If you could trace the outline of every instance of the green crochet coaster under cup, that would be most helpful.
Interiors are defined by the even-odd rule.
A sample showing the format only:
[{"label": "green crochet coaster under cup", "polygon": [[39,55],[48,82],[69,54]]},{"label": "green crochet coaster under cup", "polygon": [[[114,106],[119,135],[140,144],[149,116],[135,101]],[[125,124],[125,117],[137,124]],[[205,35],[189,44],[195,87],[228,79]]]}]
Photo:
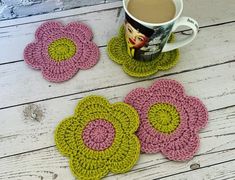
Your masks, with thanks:
[{"label": "green crochet coaster under cup", "polygon": [[[151,61],[139,61],[132,58],[128,55],[127,50],[125,39],[124,30],[124,26],[122,26],[119,31],[119,33],[118,37],[115,37],[110,40],[107,48],[110,59],[119,64],[123,66],[123,70],[129,75],[135,77],[146,77],[152,75],[156,73],[160,70],[167,70],[175,66],[177,63],[179,59],[179,51],[178,49],[163,53],[162,53],[155,59]],[[169,37],[169,42],[173,42],[174,40],[174,35],[171,35],[170,39]]]}]

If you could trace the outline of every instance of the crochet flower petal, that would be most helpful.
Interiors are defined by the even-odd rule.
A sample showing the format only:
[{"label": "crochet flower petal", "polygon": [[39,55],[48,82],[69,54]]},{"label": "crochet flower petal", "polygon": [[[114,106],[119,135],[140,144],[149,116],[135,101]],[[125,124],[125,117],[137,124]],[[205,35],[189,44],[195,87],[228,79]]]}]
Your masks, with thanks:
[{"label": "crochet flower petal", "polygon": [[170,69],[175,66],[178,62],[180,54],[179,56],[179,50],[177,49],[175,50],[174,50],[162,53],[160,55],[158,58],[162,60],[157,61],[156,66],[158,70],[166,70]]},{"label": "crochet flower petal", "polygon": [[185,129],[185,130],[181,132],[181,136],[176,137],[172,137],[170,141],[166,143],[164,147],[162,149],[162,153],[167,157],[172,160],[178,161],[182,161],[191,159],[198,149],[199,145],[199,138],[197,134],[189,129]]},{"label": "crochet flower petal", "polygon": [[72,172],[78,179],[87,180],[100,180],[103,176],[107,175],[109,171],[109,167],[106,165],[107,161],[105,160],[100,159],[98,160],[91,157],[86,157],[82,155],[78,154],[73,156],[72,156],[70,160],[70,167]]},{"label": "crochet flower petal", "polygon": [[208,112],[204,104],[198,98],[192,97],[187,97],[186,100],[187,103],[189,103],[184,105],[186,106],[185,108],[189,117],[188,124],[189,122],[189,128],[198,131],[203,128],[204,128],[207,123],[208,119]]},{"label": "crochet flower petal", "polygon": [[126,136],[123,136],[122,141],[122,143],[115,155],[109,160],[110,171],[114,173],[124,173],[132,169],[133,167],[137,162],[139,158],[140,150],[140,144],[138,139],[135,135],[131,134],[130,134]]},{"label": "crochet flower petal", "polygon": [[78,129],[82,129],[81,128],[78,122],[74,117],[70,117],[63,120],[57,127],[55,131],[55,139],[56,145],[58,149],[61,153],[62,154],[69,157],[70,156],[75,152],[76,152],[77,147],[75,139],[73,135],[73,134],[75,130],[78,131]]},{"label": "crochet flower petal", "polygon": [[131,58],[127,55],[128,54],[122,53],[124,48],[124,51],[126,47],[124,43],[123,45],[123,41],[122,39],[118,37],[115,37],[111,39],[108,43],[108,52],[109,52],[108,54],[112,60],[119,64],[123,64],[126,60],[127,58]]},{"label": "crochet flower petal", "polygon": [[65,28],[65,30],[70,32],[76,35],[79,34],[79,37],[81,41],[85,41],[89,40],[88,41],[92,39],[93,35],[92,31],[91,30],[87,25],[77,22],[72,22],[68,24]]},{"label": "crochet flower petal", "polygon": [[133,90],[125,97],[125,98],[124,102],[131,105],[132,106],[138,111],[138,110],[142,110],[142,108],[146,100],[146,98],[147,90],[143,88],[137,88]]},{"label": "crochet flower petal", "polygon": [[77,116],[85,116],[91,114],[95,112],[101,113],[106,112],[106,113],[110,111],[111,106],[109,102],[104,98],[100,96],[97,96],[94,95],[87,97],[83,99],[80,101],[79,102],[75,110],[76,117]]},{"label": "crochet flower petal", "polygon": [[79,70],[76,66],[54,66],[46,65],[48,66],[44,66],[42,70],[43,77],[49,81],[54,82],[61,82],[69,79],[73,77]]},{"label": "crochet flower petal", "polygon": [[58,33],[61,29],[62,28],[62,24],[58,22],[54,21],[50,21],[45,23],[44,23],[37,29],[35,35],[37,40],[38,39],[45,39],[52,38],[52,36],[51,35],[55,33],[53,32],[57,32],[58,35]]},{"label": "crochet flower petal", "polygon": [[138,114],[134,108],[126,104],[122,103],[115,103],[112,107],[113,113],[112,113],[114,117],[118,118],[118,119],[122,125],[123,130],[127,133],[135,133],[139,126],[139,119]]},{"label": "crochet flower petal", "polygon": [[184,98],[185,94],[185,92],[183,86],[181,84],[174,80],[169,80],[169,79],[167,80],[159,80],[154,83],[153,84],[149,89],[150,92],[155,94],[157,95],[166,96],[164,95],[173,97],[177,99],[182,98],[180,99]]},{"label": "crochet flower petal", "polygon": [[99,48],[96,46],[97,45],[91,42],[88,42],[83,44],[83,53],[81,57],[79,63],[78,61],[78,66],[79,68],[84,70],[88,69],[92,67],[96,64],[97,64],[97,63],[99,59]]},{"label": "crochet flower petal", "polygon": [[43,59],[41,57],[40,51],[37,49],[41,47],[40,43],[31,43],[28,45],[27,46],[24,51],[24,60],[25,60],[27,64],[31,65],[32,68],[37,69],[41,69],[41,67],[43,63]]},{"label": "crochet flower petal", "polygon": [[139,128],[139,129],[136,134],[138,137],[140,141],[141,145],[141,152],[148,153],[156,153],[160,151],[161,147],[162,147],[164,142],[165,142],[163,137],[159,133],[157,134],[155,130],[151,127],[148,125],[142,125],[146,123],[142,123],[142,124]]},{"label": "crochet flower petal", "polygon": [[157,73],[158,69],[156,64],[156,60],[152,61],[140,61],[130,58],[126,60],[123,65],[123,70],[128,74],[135,77],[144,77],[152,75],[156,73]]}]

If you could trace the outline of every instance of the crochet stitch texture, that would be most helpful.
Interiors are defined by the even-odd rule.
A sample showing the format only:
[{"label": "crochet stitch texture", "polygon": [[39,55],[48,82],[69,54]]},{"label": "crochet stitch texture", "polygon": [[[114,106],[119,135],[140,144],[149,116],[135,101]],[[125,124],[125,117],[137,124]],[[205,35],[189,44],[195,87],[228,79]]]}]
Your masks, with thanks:
[{"label": "crochet stitch texture", "polygon": [[141,151],[145,153],[153,153],[162,152],[165,156],[171,160],[180,161],[191,159],[198,149],[199,145],[199,137],[198,133],[206,124],[208,120],[208,113],[205,106],[203,104],[198,98],[187,96],[182,85],[176,81],[172,80],[157,80],[149,89],[139,88],[132,91],[126,96],[125,101],[128,104],[134,107],[138,112],[140,119],[140,127],[136,133],[141,143]]},{"label": "crochet stitch texture", "polygon": [[135,133],[139,125],[139,120],[138,113],[130,105],[123,103],[118,103],[110,104],[105,98],[98,96],[89,96],[80,101],[76,107],[74,116],[64,119],[57,127],[55,133],[55,138],[56,146],[63,155],[70,158],[70,167],[72,172],[78,179],[87,180],[100,179],[109,173],[107,172],[118,173],[124,173],[131,170],[138,160],[140,152],[140,144],[138,139],[134,133]]},{"label": "crochet stitch texture", "polygon": [[[123,70],[129,75],[135,77],[146,77],[152,75],[156,73],[160,70],[168,70],[173,67],[178,63],[179,57],[179,51],[178,49],[160,54],[157,58],[151,61],[139,61],[132,58],[128,55],[127,50],[125,39],[124,27],[122,26],[119,31],[119,33],[118,37],[115,37],[110,40],[108,44],[107,50],[110,58],[112,60],[118,64],[122,65]],[[174,41],[174,39],[173,35],[172,35],[169,40],[170,42]]]},{"label": "crochet stitch texture", "polygon": [[73,77],[77,73],[79,69],[88,69],[94,66],[98,62],[99,56],[99,49],[91,40],[93,35],[91,30],[86,25],[79,22],[74,22],[70,23],[65,26],[58,22],[50,21],[43,24],[37,29],[35,37],[36,38],[35,42],[31,43],[25,48],[24,53],[24,58],[25,62],[35,69],[40,69],[42,72],[44,78],[50,81],[55,82],[60,82],[65,81]]}]

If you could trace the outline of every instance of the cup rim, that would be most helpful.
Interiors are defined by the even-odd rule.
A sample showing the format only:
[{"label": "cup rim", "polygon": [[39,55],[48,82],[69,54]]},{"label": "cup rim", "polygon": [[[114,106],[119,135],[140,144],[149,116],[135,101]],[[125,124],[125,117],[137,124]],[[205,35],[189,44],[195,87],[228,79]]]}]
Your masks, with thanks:
[{"label": "cup rim", "polygon": [[168,24],[173,22],[177,20],[181,14],[183,10],[183,0],[177,0],[180,2],[181,6],[181,7],[178,13],[174,18],[169,21],[168,21],[161,23],[151,23],[140,20],[136,18],[130,13],[129,12],[125,4],[125,1],[127,0],[123,0],[123,6],[126,13],[134,20],[140,23],[141,24],[142,24],[149,27],[160,26]]}]

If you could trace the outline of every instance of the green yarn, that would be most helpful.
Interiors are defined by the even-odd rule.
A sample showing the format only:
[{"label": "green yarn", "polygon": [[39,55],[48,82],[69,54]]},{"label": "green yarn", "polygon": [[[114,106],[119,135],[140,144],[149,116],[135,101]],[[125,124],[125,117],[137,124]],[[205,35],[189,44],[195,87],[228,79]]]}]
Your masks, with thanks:
[{"label": "green yarn", "polygon": [[[177,63],[179,59],[179,49],[175,50],[163,53],[162,53],[155,59],[151,61],[139,61],[134,59],[129,56],[126,49],[127,49],[125,39],[124,27],[122,26],[119,31],[119,33],[118,37],[114,37],[109,41],[107,49],[110,59],[119,64],[123,66],[123,69],[128,75],[136,77],[146,77],[152,75],[156,73],[160,70],[167,70],[175,66]],[[168,42],[172,42],[174,41],[174,37],[172,34]]]},{"label": "green yarn", "polygon": [[[135,133],[139,126],[139,119],[138,114],[134,108],[124,103],[119,103],[111,104],[104,98],[100,96],[88,96],[80,101],[76,107],[74,116],[64,119],[57,127],[55,131],[55,140],[56,146],[61,153],[62,154],[70,158],[70,167],[72,172],[78,179],[87,180],[100,179],[110,172],[115,173],[125,173],[132,169],[138,160],[140,153],[140,144],[138,139],[134,133]],[[89,123],[93,122],[98,119],[99,120],[103,120],[108,123],[112,124],[115,130],[115,135],[111,146],[104,150],[95,150],[88,147],[84,141],[84,131]]]},{"label": "green yarn", "polygon": [[67,60],[75,55],[76,51],[76,46],[72,40],[66,38],[62,38],[57,40],[56,40],[51,43],[48,48],[48,51],[49,55],[54,61],[59,62],[66,60]]},{"label": "green yarn", "polygon": [[180,123],[180,116],[176,108],[172,105],[165,103],[157,103],[151,107],[148,113],[148,118],[150,123],[154,128],[160,132],[169,134],[175,131],[179,125]]}]

